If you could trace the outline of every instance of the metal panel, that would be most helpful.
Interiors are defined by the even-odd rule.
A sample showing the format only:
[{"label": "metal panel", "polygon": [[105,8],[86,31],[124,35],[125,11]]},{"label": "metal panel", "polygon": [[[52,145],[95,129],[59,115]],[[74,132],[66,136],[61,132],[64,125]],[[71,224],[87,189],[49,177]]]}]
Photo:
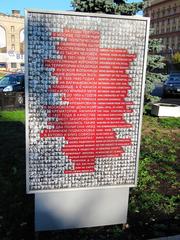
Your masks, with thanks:
[{"label": "metal panel", "polygon": [[[26,21],[25,35],[26,39],[26,128],[27,192],[33,193],[38,192],[91,188],[98,189],[103,188],[136,186],[137,177],[141,127],[146,63],[149,25],[149,19],[141,17],[130,17],[99,14],[89,14],[69,12],[61,12],[29,10],[25,15]],[[76,94],[82,87],[87,78],[91,79],[87,88],[93,93],[94,86],[91,87],[91,83],[97,81],[97,85],[108,84],[109,88],[102,86],[106,90],[106,94],[96,88],[102,96],[98,98],[96,94],[96,113],[101,113],[98,109],[98,103],[103,111],[103,118],[94,117],[96,132],[101,130],[101,135],[95,135],[95,141],[81,141],[86,134],[88,140],[89,128],[91,122],[90,113],[85,124],[84,136],[81,132],[78,124],[74,122],[74,131],[70,131],[66,135],[64,130],[60,137],[60,130],[55,136],[52,130],[57,126],[53,121],[52,116],[48,117],[48,113],[54,114],[57,106],[61,109],[70,106],[71,102],[65,101],[63,97],[68,98],[67,89],[77,84],[79,80],[71,72],[70,77],[66,77],[66,81],[62,79],[63,74],[68,73],[74,67],[77,76],[80,64],[84,66],[80,71],[90,75],[81,78],[84,82],[70,95]],[[61,115],[71,124],[73,118],[78,118],[78,111],[81,111],[80,119],[85,122],[82,109],[84,100],[81,93],[79,102],[82,106],[78,110],[75,116],[71,113],[63,109],[57,118],[53,117],[58,123]],[[63,52],[69,51],[72,47],[74,52],[79,50],[79,55],[84,53],[85,60],[79,59],[75,63],[72,53],[69,59]],[[61,90],[52,90],[52,85],[59,89],[68,81],[66,94]],[[84,97],[91,107],[94,103],[90,103],[92,94],[85,92]],[[121,114],[115,115],[120,102]],[[94,68],[98,73],[98,80],[93,76]],[[92,143],[95,150],[91,152],[87,150]],[[106,121],[106,118],[110,118],[111,130]],[[127,111],[129,105],[133,110],[132,114]],[[66,73],[61,74],[63,70],[64,65],[66,69]],[[97,53],[98,59],[92,59]],[[105,124],[106,128],[98,127]],[[120,76],[112,78],[121,72]],[[67,131],[69,127],[62,127]],[[72,140],[78,144],[71,144]],[[92,56],[91,62],[88,53]],[[61,77],[61,82],[58,76],[58,72]],[[85,51],[81,49],[86,45]],[[84,149],[85,153],[79,154]],[[112,75],[108,80],[108,74]],[[77,96],[74,102],[78,102]],[[93,160],[89,158],[93,154]],[[113,92],[116,97],[112,98]],[[108,108],[109,103],[113,106]],[[78,138],[74,137],[76,132]],[[114,63],[109,67],[110,62]],[[113,111],[113,114],[108,114]]]},{"label": "metal panel", "polygon": [[29,82],[28,73],[28,32],[27,15],[27,10],[25,10],[25,30],[24,28],[25,36],[25,128],[26,140],[25,138],[26,144],[26,191],[28,191],[29,187],[29,113],[28,109],[29,99],[29,90],[28,86]]},{"label": "metal panel", "polygon": [[115,188],[111,189],[86,190],[76,191],[71,191],[51,193],[35,193],[35,230],[38,231],[53,230],[62,229],[77,228],[99,226],[126,223],[128,203],[129,189],[127,188]]}]

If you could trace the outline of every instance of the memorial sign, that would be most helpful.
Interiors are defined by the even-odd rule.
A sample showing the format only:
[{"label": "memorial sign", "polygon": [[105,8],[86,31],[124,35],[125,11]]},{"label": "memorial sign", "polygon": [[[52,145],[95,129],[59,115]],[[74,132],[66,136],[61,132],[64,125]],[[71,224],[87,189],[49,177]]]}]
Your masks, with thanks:
[{"label": "memorial sign", "polygon": [[26,148],[27,170],[27,192],[35,192],[85,188],[97,188],[119,186],[135,186],[137,179],[137,174],[140,140],[141,123],[143,102],[145,71],[149,23],[147,18],[127,17],[108,15],[96,15],[67,12],[45,12],[27,11],[26,16],[26,98]]}]

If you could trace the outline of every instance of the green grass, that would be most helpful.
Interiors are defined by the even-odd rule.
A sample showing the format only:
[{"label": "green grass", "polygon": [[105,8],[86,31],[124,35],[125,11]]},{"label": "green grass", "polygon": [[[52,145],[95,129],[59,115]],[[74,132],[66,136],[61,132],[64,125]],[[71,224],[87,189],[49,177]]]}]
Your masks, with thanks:
[{"label": "green grass", "polygon": [[178,180],[180,152],[179,153],[180,145],[180,139],[179,118],[168,118],[160,119],[146,114],[143,118],[143,122],[141,144],[140,158],[139,163],[138,184],[136,188],[132,188],[131,191],[129,203],[129,223],[133,230],[142,228],[141,233],[144,237],[141,239],[146,239],[170,235],[179,234],[178,225],[179,218],[178,211],[178,204],[180,197],[178,194],[180,186]]},{"label": "green grass", "polygon": [[[179,185],[177,180],[177,176],[179,169],[179,152],[178,152],[180,132],[178,128],[179,119],[160,119],[152,116],[144,115],[143,122],[141,148],[139,167],[139,173],[138,186],[131,189],[128,218],[127,223],[130,225],[128,229],[123,230],[121,225],[110,226],[76,230],[41,232],[38,237],[39,240],[70,240],[74,239],[79,240],[124,240],[129,239],[133,240],[142,239],[147,239],[164,236],[179,234],[177,203],[178,203],[178,194]],[[34,233],[34,195],[26,195],[25,184],[25,141],[24,110],[19,110],[15,111],[0,111],[0,150],[1,154],[0,169],[0,184],[1,188],[0,207],[0,235],[2,240],[21,240],[19,239],[31,240],[36,239]]]},{"label": "green grass", "polygon": [[170,118],[161,118],[159,119],[159,123],[160,123],[162,127],[169,128],[179,128],[180,130],[180,118],[172,118],[168,117]]},{"label": "green grass", "polygon": [[24,123],[25,119],[25,111],[23,110],[16,110],[12,111],[0,111],[0,121],[5,121],[16,122],[20,122]]},{"label": "green grass", "polygon": [[180,129],[180,118],[166,117],[163,118],[153,117],[149,115],[144,115],[143,118],[143,127],[144,127],[148,128],[148,124],[150,128],[156,128],[162,130],[162,131],[166,129]]}]

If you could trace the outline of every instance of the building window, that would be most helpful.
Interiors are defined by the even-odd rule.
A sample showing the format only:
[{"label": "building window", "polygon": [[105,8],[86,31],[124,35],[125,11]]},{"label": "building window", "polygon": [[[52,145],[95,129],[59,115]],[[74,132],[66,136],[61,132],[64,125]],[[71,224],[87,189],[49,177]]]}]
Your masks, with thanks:
[{"label": "building window", "polygon": [[11,32],[13,33],[15,29],[15,27],[13,26],[11,26]]},{"label": "building window", "polygon": [[11,63],[11,68],[17,68],[17,63]]},{"label": "building window", "polygon": [[157,18],[158,18],[158,12],[155,12],[155,13],[154,17]]},{"label": "building window", "polygon": [[23,54],[24,54],[24,30],[23,28],[20,32],[20,53]]},{"label": "building window", "polygon": [[176,31],[176,19],[174,18],[172,22],[172,31]]},{"label": "building window", "polygon": [[170,5],[167,9],[167,15],[170,15],[171,13],[171,9]]},{"label": "building window", "polygon": [[176,6],[177,8],[176,3],[173,8],[174,13],[176,13]]},{"label": "building window", "polygon": [[161,23],[160,21],[161,31],[163,34],[164,30],[164,19]]},{"label": "building window", "polygon": [[175,49],[178,49],[178,37],[176,35],[175,40]]},{"label": "building window", "polygon": [[2,70],[6,70],[6,63],[0,63],[0,69]]},{"label": "building window", "polygon": [[149,14],[147,10],[148,9],[144,9],[144,15],[148,17],[149,15]]},{"label": "building window", "polygon": [[15,35],[11,35],[11,42],[15,42]]},{"label": "building window", "polygon": [[160,9],[158,9],[157,14],[157,18],[160,17]]},{"label": "building window", "polygon": [[155,14],[153,9],[152,14],[152,19],[153,19]]},{"label": "building window", "polygon": [[173,50],[175,47],[175,38],[172,37],[171,40],[171,46]]},{"label": "building window", "polygon": [[6,53],[7,48],[5,47],[7,46],[6,43],[6,32],[4,28],[0,26],[0,53]]},{"label": "building window", "polygon": [[165,14],[165,9],[163,9],[162,12],[162,18]]},{"label": "building window", "polygon": [[164,48],[166,41],[165,43],[165,38],[162,38],[162,44]]},{"label": "building window", "polygon": [[12,44],[11,46],[11,50],[15,51],[15,44]]},{"label": "building window", "polygon": [[177,40],[177,49],[180,49],[180,37],[178,37]]}]

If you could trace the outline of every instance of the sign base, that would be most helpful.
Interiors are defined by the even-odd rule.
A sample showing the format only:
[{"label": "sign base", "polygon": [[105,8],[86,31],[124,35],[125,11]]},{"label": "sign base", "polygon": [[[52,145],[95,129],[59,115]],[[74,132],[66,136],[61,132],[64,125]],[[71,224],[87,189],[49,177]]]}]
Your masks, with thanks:
[{"label": "sign base", "polygon": [[74,190],[49,193],[39,193],[35,194],[35,231],[41,231],[67,229],[89,227],[118,224],[126,223],[127,217],[128,204],[129,192],[129,188],[123,187],[125,188],[92,189],[84,190]]}]

